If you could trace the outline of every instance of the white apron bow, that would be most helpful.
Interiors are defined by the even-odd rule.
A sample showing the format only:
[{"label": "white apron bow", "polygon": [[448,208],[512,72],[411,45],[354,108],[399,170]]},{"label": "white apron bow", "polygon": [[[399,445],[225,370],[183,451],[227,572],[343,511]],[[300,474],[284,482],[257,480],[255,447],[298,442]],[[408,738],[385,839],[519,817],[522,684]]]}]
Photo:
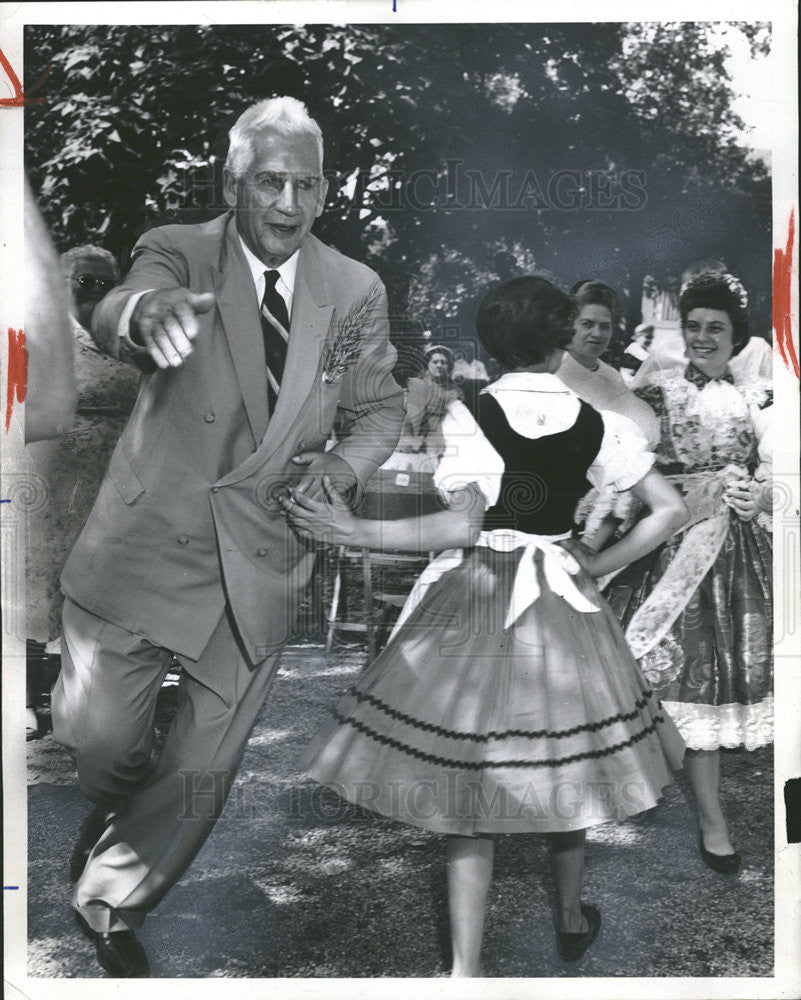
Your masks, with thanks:
[{"label": "white apron bow", "polygon": [[533,535],[513,530],[497,529],[489,532],[482,532],[477,544],[489,547],[496,551],[508,552],[524,547],[524,551],[519,562],[504,626],[509,629],[528,608],[536,602],[541,592],[537,574],[535,558],[538,551],[542,553],[544,575],[550,589],[581,613],[592,613],[601,610],[580,592],[572,578],[580,571],[580,564],[568,551],[554,543],[570,535],[545,536]]},{"label": "white apron bow", "polygon": [[[536,536],[513,530],[497,529],[491,531],[482,531],[475,545],[492,548],[497,551],[508,552],[525,546],[516,574],[504,627],[508,628],[540,597],[540,587],[537,578],[535,556],[537,551],[543,552],[543,568],[548,586],[581,613],[597,612],[601,610],[581,594],[571,578],[580,571],[580,565],[568,551],[554,543],[569,537],[570,533],[551,536]],[[419,603],[428,589],[446,572],[461,564],[464,557],[464,549],[451,549],[440,553],[425,569],[415,584],[394,627],[390,639],[394,637]]]}]

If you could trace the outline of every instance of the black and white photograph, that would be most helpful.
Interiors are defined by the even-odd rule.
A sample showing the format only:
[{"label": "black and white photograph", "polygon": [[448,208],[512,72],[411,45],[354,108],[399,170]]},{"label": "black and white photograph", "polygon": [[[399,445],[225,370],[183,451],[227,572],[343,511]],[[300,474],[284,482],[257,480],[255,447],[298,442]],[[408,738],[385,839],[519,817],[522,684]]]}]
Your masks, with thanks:
[{"label": "black and white photograph", "polygon": [[2,401],[1,455],[5,992],[10,999],[139,997],[153,978],[156,997],[425,997],[793,1000],[801,994],[801,688],[796,7],[782,0],[754,6],[530,5],[504,0],[491,10],[440,0],[269,0],[188,4],[19,3],[0,20]]}]

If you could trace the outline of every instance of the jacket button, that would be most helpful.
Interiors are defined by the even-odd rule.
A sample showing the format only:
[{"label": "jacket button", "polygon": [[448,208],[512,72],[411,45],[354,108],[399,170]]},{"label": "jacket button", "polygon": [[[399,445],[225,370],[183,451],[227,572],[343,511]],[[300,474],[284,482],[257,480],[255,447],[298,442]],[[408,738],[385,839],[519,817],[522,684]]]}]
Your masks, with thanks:
[{"label": "jacket button", "polygon": [[260,557],[265,557],[268,553],[268,549],[264,547],[260,547],[257,551],[257,555]]},{"label": "jacket button", "polygon": [[213,493],[217,493],[220,491],[220,487],[216,486],[214,486],[211,488],[211,492]]},{"label": "jacket button", "polygon": [[189,538],[186,536],[179,536],[177,540],[180,545],[187,545],[189,542]]},{"label": "jacket button", "polygon": [[207,423],[211,423],[215,421],[216,417],[214,411],[207,411],[204,415],[204,421]]}]

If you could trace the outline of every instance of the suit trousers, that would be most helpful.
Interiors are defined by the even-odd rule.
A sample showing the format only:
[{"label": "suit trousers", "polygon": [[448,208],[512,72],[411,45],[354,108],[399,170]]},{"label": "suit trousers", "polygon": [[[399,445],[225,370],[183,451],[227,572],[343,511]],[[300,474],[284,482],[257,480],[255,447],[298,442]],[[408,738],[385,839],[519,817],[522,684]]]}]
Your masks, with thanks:
[{"label": "suit trousers", "polygon": [[207,674],[210,664],[227,675],[225,700],[192,676],[193,661],[181,661],[184,668],[178,690],[178,706],[156,766],[152,762],[156,700],[173,654],[137,635],[98,618],[67,598],[63,610],[62,669],[52,696],[53,735],[75,758],[81,787],[90,800],[114,813],[113,819],[91,853],[74,891],[73,904],[96,931],[114,931],[140,927],[146,916],[189,866],[221,813],[251,731],[271,685],[278,666],[278,653],[251,669],[242,655],[226,609],[199,661]]}]

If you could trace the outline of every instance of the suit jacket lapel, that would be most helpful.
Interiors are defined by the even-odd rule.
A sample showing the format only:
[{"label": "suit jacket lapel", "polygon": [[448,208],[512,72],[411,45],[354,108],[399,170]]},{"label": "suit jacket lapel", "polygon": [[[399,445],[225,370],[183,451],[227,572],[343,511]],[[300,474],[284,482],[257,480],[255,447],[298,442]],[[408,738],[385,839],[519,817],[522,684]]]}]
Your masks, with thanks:
[{"label": "suit jacket lapel", "polygon": [[238,242],[235,222],[232,215],[228,225],[219,267],[213,269],[213,278],[219,311],[243,398],[248,419],[255,442],[261,442],[268,421],[267,384],[263,340],[258,304],[251,274]]}]

